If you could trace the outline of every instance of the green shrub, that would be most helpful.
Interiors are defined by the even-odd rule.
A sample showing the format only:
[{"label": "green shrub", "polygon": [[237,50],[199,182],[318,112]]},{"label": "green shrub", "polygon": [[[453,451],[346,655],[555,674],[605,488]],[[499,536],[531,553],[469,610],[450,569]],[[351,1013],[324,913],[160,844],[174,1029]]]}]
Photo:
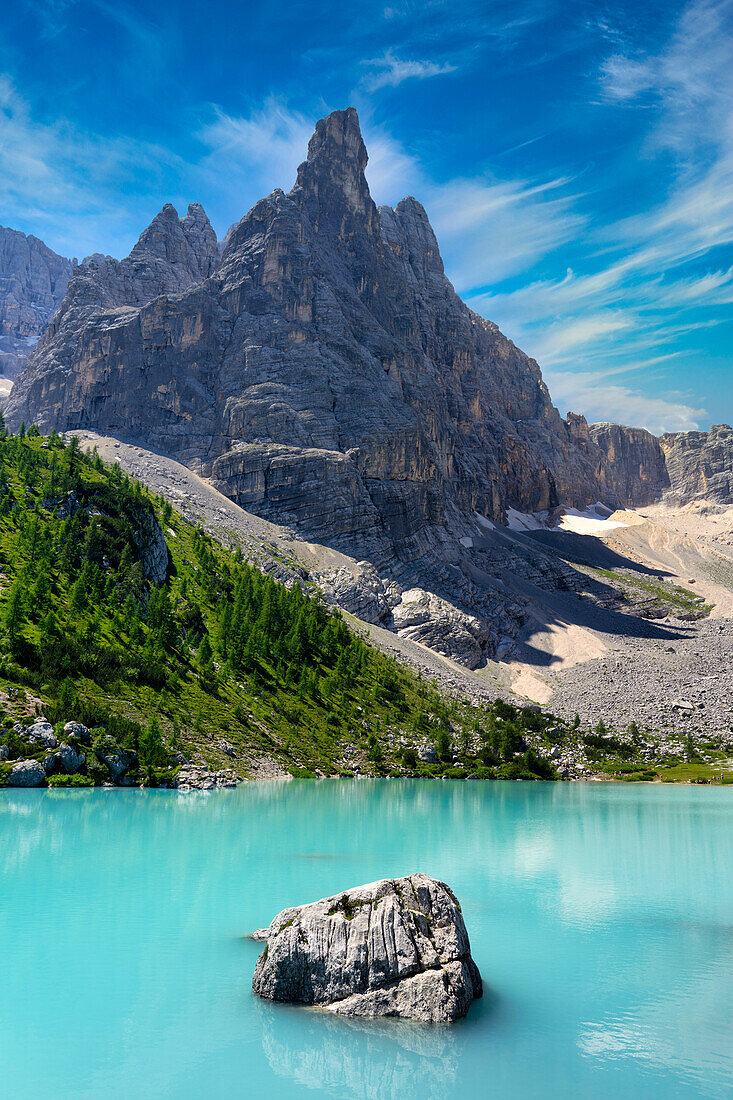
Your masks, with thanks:
[{"label": "green shrub", "polygon": [[86,788],[94,786],[94,780],[89,776],[77,773],[72,775],[61,774],[53,775],[48,778],[48,786],[54,788]]},{"label": "green shrub", "polygon": [[439,732],[436,742],[436,752],[441,760],[447,760],[451,753],[451,742],[449,734],[446,729],[442,728]]},{"label": "green shrub", "polygon": [[591,734],[583,735],[583,741],[588,750],[587,756],[592,760],[597,760],[609,755],[615,755],[622,759],[630,759],[635,754],[632,746],[620,741],[617,737],[596,732]]},{"label": "green shrub", "polygon": [[87,752],[87,756],[86,767],[88,775],[94,785],[100,786],[109,779],[109,773],[105,764],[92,752]]}]

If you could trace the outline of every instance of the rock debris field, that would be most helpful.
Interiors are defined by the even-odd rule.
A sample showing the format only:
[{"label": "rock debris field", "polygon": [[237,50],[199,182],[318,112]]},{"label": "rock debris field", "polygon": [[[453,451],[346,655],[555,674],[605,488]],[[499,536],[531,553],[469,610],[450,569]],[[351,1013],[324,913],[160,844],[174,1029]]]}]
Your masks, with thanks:
[{"label": "rock debris field", "polygon": [[[673,739],[689,733],[720,736],[733,747],[733,679],[729,673],[733,656],[733,618],[724,597],[731,592],[716,586],[717,606],[710,617],[691,622],[671,618],[650,624],[640,619],[637,636],[627,637],[610,628],[603,631],[603,609],[593,608],[592,627],[560,624],[555,631],[557,637],[572,636],[575,640],[570,652],[540,653],[541,661],[490,662],[473,672],[418,643],[377,626],[349,618],[372,642],[451,692],[478,704],[500,696],[508,698],[524,695],[566,719],[578,714],[584,726],[595,725],[599,718],[620,730],[633,721]],[[305,542],[294,532],[249,514],[178,462],[129,443],[83,431],[79,435],[84,447],[96,447],[103,460],[115,462],[158,494],[162,494],[184,514],[279,578],[287,581],[307,570],[314,579],[328,570],[356,567],[353,560],[325,546]],[[731,524],[714,515],[709,520],[685,509],[667,513],[665,524],[678,535],[690,531],[698,546],[714,545],[716,553],[733,556]],[[697,581],[699,592],[708,598],[703,581]]]}]

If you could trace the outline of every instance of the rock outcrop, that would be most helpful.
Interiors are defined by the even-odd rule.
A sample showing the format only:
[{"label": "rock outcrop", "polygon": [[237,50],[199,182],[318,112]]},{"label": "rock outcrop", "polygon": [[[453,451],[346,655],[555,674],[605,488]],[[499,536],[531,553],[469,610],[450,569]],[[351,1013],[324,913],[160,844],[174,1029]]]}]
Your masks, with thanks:
[{"label": "rock outcrop", "polygon": [[[698,498],[721,504],[733,504],[733,429],[727,424],[713,425],[709,432],[697,431],[664,434],[657,438],[646,430],[610,423],[599,423],[587,426],[587,437],[600,453],[601,460],[596,472],[608,499],[615,498],[626,507],[639,507],[664,500],[675,505],[684,505]],[[575,439],[582,440],[584,419],[571,414]]]},{"label": "rock outcrop", "polygon": [[[37,717],[24,732],[31,744],[38,744],[43,747],[48,748],[55,748],[57,744],[57,739],[54,733],[52,724],[42,717]],[[20,725],[20,729],[16,728],[16,732],[20,732],[24,728]]]},{"label": "rock outcrop", "polygon": [[598,473],[605,490],[605,498],[618,500],[624,507],[635,507],[649,505],[659,500],[670,487],[670,478],[665,460],[665,455],[659,439],[646,430],[610,423],[589,424],[589,435],[592,442],[600,450],[602,458]]},{"label": "rock outcrop", "polygon": [[721,504],[733,504],[733,430],[729,424],[712,425],[709,432],[696,431],[664,434],[659,440],[670,481],[669,500],[677,504],[686,504],[698,498]]},{"label": "rock outcrop", "polygon": [[412,588],[402,593],[400,603],[392,609],[392,624],[397,633],[419,642],[471,668],[476,668],[481,664],[486,648],[488,629],[486,623],[476,617],[460,611],[455,606],[432,593],[419,588]]},{"label": "rock outcrop", "polygon": [[29,788],[42,786],[46,779],[46,773],[44,767],[39,761],[31,759],[23,759],[13,764],[10,774],[7,779],[8,786],[13,787]]},{"label": "rock outcrop", "polygon": [[392,1016],[446,1024],[465,1016],[472,1001],[482,995],[481,977],[470,953],[469,941],[457,899],[446,885],[421,873],[394,880],[382,880],[306,905],[284,910],[257,937],[268,941],[258,960],[253,980],[253,991],[263,998],[320,1006],[345,1016]]},{"label": "rock outcrop", "polygon": [[74,267],[74,261],[57,255],[39,239],[8,228],[0,227],[0,374],[8,378],[15,378],[22,369],[31,350],[45,331],[51,318],[64,298]]},{"label": "rock outcrop", "polygon": [[57,751],[54,755],[54,759],[58,769],[68,774],[74,774],[82,768],[86,760],[86,755],[76,747],[66,742],[62,742]]}]

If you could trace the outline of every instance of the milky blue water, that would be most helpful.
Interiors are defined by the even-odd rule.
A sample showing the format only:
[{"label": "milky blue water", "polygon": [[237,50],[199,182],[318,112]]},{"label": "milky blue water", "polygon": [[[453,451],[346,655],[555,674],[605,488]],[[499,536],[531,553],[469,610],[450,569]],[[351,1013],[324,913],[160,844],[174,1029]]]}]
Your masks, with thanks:
[{"label": "milky blue water", "polygon": [[[83,1098],[355,1097],[403,1100],[452,1097],[581,1098],[730,1097],[733,1093],[733,790],[694,787],[396,781],[258,783],[211,795],[147,791],[0,791],[0,1094],[13,1100]],[[358,884],[419,870],[446,880],[458,894],[487,994],[452,1028],[386,1021],[351,1022],[311,1010],[262,1002],[251,995],[251,976],[260,946],[242,937],[287,905],[309,901]]]}]

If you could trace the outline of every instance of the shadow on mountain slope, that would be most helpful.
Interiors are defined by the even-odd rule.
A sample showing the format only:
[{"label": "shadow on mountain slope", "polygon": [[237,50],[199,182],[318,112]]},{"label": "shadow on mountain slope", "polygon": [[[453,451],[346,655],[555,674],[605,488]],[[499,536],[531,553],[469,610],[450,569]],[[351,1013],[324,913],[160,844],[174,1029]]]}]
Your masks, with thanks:
[{"label": "shadow on mountain slope", "polygon": [[[597,636],[603,635],[628,639],[667,641],[671,642],[694,634],[694,627],[664,625],[635,615],[597,605],[567,592],[550,592],[516,576],[505,576],[507,587],[525,598],[530,604],[530,614],[518,636],[513,659],[538,668],[550,668],[564,664],[575,664],[599,655],[604,646]],[[564,636],[572,635],[574,654],[571,660],[557,651]],[[588,652],[582,652],[585,638]],[[609,593],[616,593],[609,585]]]},{"label": "shadow on mountain slope", "polygon": [[587,566],[611,570],[628,569],[641,574],[662,579],[672,575],[669,571],[645,565],[622,554],[608,545],[598,536],[551,530],[536,530],[522,533],[523,537],[541,545],[547,551],[555,554],[568,561]]}]

